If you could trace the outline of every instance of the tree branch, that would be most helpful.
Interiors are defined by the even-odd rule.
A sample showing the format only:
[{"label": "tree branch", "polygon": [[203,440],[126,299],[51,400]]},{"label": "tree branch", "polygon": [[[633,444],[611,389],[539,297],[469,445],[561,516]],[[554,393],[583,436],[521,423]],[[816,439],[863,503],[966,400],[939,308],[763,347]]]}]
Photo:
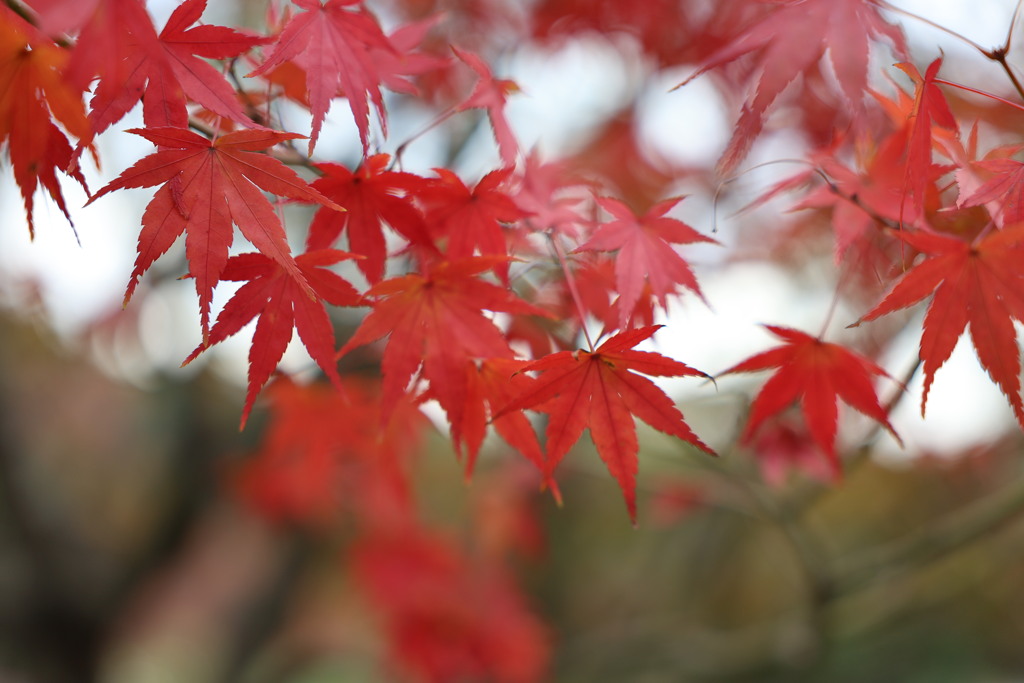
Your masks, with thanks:
[{"label": "tree branch", "polygon": [[1024,476],[997,492],[964,508],[951,513],[929,527],[877,548],[837,569],[835,573],[835,584],[838,594],[849,593],[917,566],[931,562],[955,552],[1012,522],[1024,512]]}]

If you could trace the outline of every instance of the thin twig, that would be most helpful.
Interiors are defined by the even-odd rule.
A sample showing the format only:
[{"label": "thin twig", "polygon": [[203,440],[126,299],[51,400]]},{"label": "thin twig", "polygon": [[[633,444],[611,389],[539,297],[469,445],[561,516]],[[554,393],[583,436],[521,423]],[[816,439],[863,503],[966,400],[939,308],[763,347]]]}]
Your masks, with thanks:
[{"label": "thin twig", "polygon": [[569,268],[566,256],[558,241],[554,235],[548,233],[548,237],[563,271],[567,284],[569,290],[578,314],[582,331],[587,342],[589,351],[594,351],[595,346],[587,329],[585,310],[574,278]]},{"label": "thin twig", "polygon": [[971,39],[951,29],[919,15],[891,4],[886,0],[876,0],[876,4],[884,8],[896,13],[918,21],[947,34],[963,42],[979,51],[980,53],[988,55],[986,49]]}]

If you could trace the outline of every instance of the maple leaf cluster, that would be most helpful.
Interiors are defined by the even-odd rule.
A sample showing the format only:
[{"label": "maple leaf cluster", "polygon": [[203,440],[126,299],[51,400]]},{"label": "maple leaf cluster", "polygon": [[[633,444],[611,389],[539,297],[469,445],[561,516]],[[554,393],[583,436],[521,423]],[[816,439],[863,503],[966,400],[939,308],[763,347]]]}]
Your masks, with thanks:
[{"label": "maple leaf cluster", "polygon": [[[481,56],[452,45],[452,59],[416,62],[418,45],[386,36],[374,15],[358,1],[298,2],[276,36],[254,36],[223,27],[196,24],[206,6],[201,0],[180,3],[158,35],[140,3],[100,0],[74,24],[60,24],[50,3],[31,4],[39,26],[78,34],[70,58],[88,50],[91,61],[70,71],[66,87],[95,82],[87,121],[80,115],[82,145],[120,119],[142,97],[145,128],[129,129],[158,148],[90,196],[90,203],[120,189],[158,187],[142,216],[137,259],[124,297],[127,305],[145,272],[184,234],[189,276],[198,295],[202,341],[185,363],[255,321],[243,427],[261,388],[271,379],[295,331],[311,357],[343,397],[347,392],[336,362],[354,348],[387,338],[381,358],[384,421],[408,390],[439,403],[447,415],[454,441],[471,473],[488,424],[536,465],[552,490],[554,468],[588,426],[599,452],[622,487],[631,516],[635,517],[636,440],[633,415],[708,452],[667,396],[638,373],[670,376],[703,374],[653,352],[632,351],[632,346],[654,334],[653,314],[681,289],[701,293],[694,271],[673,245],[714,241],[668,214],[680,200],[673,197],[640,213],[531,155],[517,168],[521,152],[503,111],[508,97],[518,91],[514,81],[497,79]],[[303,82],[313,122],[307,151],[312,155],[332,99],[346,96],[365,152],[370,145],[369,100],[386,135],[382,87],[416,90],[404,77],[423,68],[468,68],[473,88],[448,111],[453,116],[476,108],[486,111],[503,166],[470,184],[445,167],[425,176],[403,171],[388,153],[369,154],[354,170],[333,162],[308,162],[317,177],[305,179],[273,153],[301,135],[267,128],[272,113],[229,86],[224,76],[198,57],[238,60],[245,54],[255,65],[247,77],[269,76],[287,65],[290,75],[268,79],[272,89],[286,77]],[[597,349],[578,352],[557,381],[542,381],[544,401],[537,399],[529,372],[558,369],[590,314],[602,319],[605,334],[618,333]],[[320,206],[310,223],[304,251],[293,255],[280,215],[269,197]],[[371,308],[347,342],[338,350],[327,306]],[[567,420],[573,427],[541,448],[524,408],[548,412],[552,425]],[[363,291],[329,267],[351,258],[371,286]],[[5,10],[11,17],[12,41],[42,40],[38,28]],[[212,322],[214,290],[223,281],[243,283]],[[525,287],[562,289],[548,307],[527,303]],[[190,130],[189,108],[218,116],[217,129]],[[532,365],[512,350],[517,335],[530,336],[537,344]],[[230,256],[235,226],[256,251]],[[547,266],[545,279],[522,275],[524,260]],[[102,27],[124,40],[99,48],[94,34]],[[548,322],[568,309],[576,320],[560,327]],[[591,359],[579,378],[569,369],[581,356]],[[498,324],[497,313],[514,319],[507,330]],[[398,261],[407,273],[385,277]],[[43,89],[50,107],[63,100]],[[609,221],[593,218],[598,208],[611,215]],[[58,122],[74,121],[55,110]]]},{"label": "maple leaf cluster", "polygon": [[[639,443],[635,419],[708,455],[719,440],[695,433],[674,401],[649,377],[712,377],[668,355],[637,347],[653,339],[671,302],[681,296],[708,305],[692,253],[720,242],[682,220],[681,181],[700,174],[645,153],[638,140],[636,101],[611,118],[584,149],[554,161],[520,146],[505,109],[520,87],[500,74],[495,50],[471,31],[444,30],[503,17],[523,37],[552,44],[591,32],[629,37],[660,71],[695,63],[687,80],[711,78],[741,99],[736,126],[717,169],[732,174],[780,119],[798,120],[807,139],[809,170],[782,182],[758,201],[798,192],[793,209],[825,219],[839,273],[836,297],[860,307],[859,327],[929,298],[920,340],[924,409],[938,372],[967,328],[979,359],[1024,427],[1016,322],[1024,322],[1024,164],[1011,158],[1021,147],[1002,145],[980,155],[977,126],[966,136],[948,101],[939,58],[921,71],[912,64],[903,31],[875,0],[729,1],[713,4],[659,1],[631,7],[612,1],[545,0],[517,10],[495,0],[475,0],[456,10],[441,3],[392,0],[390,7],[403,22],[389,32],[363,0],[269,2],[265,34],[202,23],[207,0],[183,0],[158,32],[142,0],[26,0],[0,5],[0,134],[33,232],[34,195],[40,185],[70,220],[58,173],[87,187],[80,164],[98,156],[96,136],[115,127],[141,100],[143,126],[128,130],[156,148],[89,196],[89,203],[128,188],[156,188],[140,219],[137,256],[124,296],[127,306],[150,268],[184,235],[183,277],[198,297],[198,344],[185,364],[254,323],[241,425],[245,426],[266,386],[268,410],[263,444],[232,481],[241,495],[281,524],[331,525],[341,516],[357,520],[356,574],[385,614],[395,656],[428,680],[479,679],[536,680],[546,663],[545,634],[498,563],[483,562],[488,572],[468,579],[473,559],[439,531],[417,521],[409,465],[425,425],[424,404],[439,405],[467,477],[473,473],[490,429],[531,465],[536,483],[560,499],[558,468],[586,430],[636,522]],[[763,320],[782,344],[735,363],[720,375],[772,371],[752,400],[738,441],[764,458],[767,477],[776,482],[779,460],[833,480],[842,470],[839,402],[847,404],[899,439],[875,381],[890,376],[877,360],[895,332],[834,340]],[[388,138],[389,109],[395,100],[435,109],[434,127],[481,118],[493,136],[496,166],[475,179],[446,166],[417,174],[402,166],[406,142]],[[361,158],[351,165],[317,155],[332,109],[343,98],[355,123]],[[278,369],[295,336],[327,382],[299,384]],[[874,90],[871,53],[884,50],[901,60],[891,77],[904,79],[888,95]],[[283,131],[277,105],[283,98],[309,111],[309,130]],[[459,593],[468,581],[485,611],[466,610]],[[430,639],[434,621],[450,629],[448,643]],[[285,205],[305,205],[308,223],[299,222]],[[218,312],[213,305],[220,288],[232,291]],[[371,380],[355,364],[380,368]],[[236,230],[252,250],[237,249]]]},{"label": "maple leaf cluster", "polygon": [[[489,426],[534,464],[556,495],[554,469],[587,427],[635,518],[636,437],[633,417],[711,453],[663,392],[642,376],[708,375],[660,354],[633,349],[656,332],[655,315],[686,290],[705,299],[681,246],[717,242],[673,216],[681,197],[659,198],[669,173],[638,195],[611,169],[597,175],[520,150],[504,109],[519,88],[471,50],[449,43],[439,54],[431,33],[440,20],[427,14],[387,34],[371,10],[356,0],[300,1],[283,13],[272,2],[267,36],[201,23],[205,0],[182,1],[159,32],[138,0],[95,0],[69,11],[65,3],[37,0],[20,12],[4,7],[5,138],[31,229],[34,189],[41,184],[68,215],[55,174],[60,170],[84,185],[78,162],[98,134],[114,125],[141,99],[145,128],[129,129],[158,148],[90,196],[90,202],[126,188],[158,187],[142,216],[136,263],[125,294],[126,305],[148,269],[184,234],[189,277],[198,295],[202,341],[185,363],[255,321],[242,426],[295,334],[341,397],[347,394],[337,362],[356,348],[386,339],[381,356],[383,422],[407,394],[437,402],[447,415],[453,441],[470,474]],[[939,59],[923,75],[909,62],[896,65],[912,80],[914,95],[868,96],[870,42],[884,40],[899,58],[908,54],[902,33],[871,0],[790,4],[723,3],[713,18],[735,20],[735,30],[689,51],[657,54],[664,66],[695,59],[700,63],[687,82],[709,72],[750,82],[751,93],[719,167],[731,170],[745,157],[794,79],[819,83],[827,60],[838,120],[844,110],[846,133],[815,155],[828,182],[795,205],[833,211],[837,259],[873,250],[876,270],[897,243],[904,264],[910,249],[925,256],[862,321],[911,305],[935,291],[921,338],[926,400],[936,372],[969,322],[979,356],[1023,423],[1015,333],[1015,255],[1020,164],[1007,158],[976,159],[976,144],[963,144],[938,80]],[[893,432],[870,378],[888,374],[870,360],[833,342],[768,323],[788,344],[739,363],[729,373],[778,368],[754,403],[744,438],[747,443],[765,420],[798,401],[815,444],[838,472],[835,442],[840,397]],[[482,109],[496,140],[501,167],[472,182],[441,166],[424,175],[402,170],[400,156],[371,153],[371,105],[383,136],[388,133],[383,88],[426,99],[444,97],[430,75],[464,87],[437,121]],[[706,36],[708,24],[669,2],[650,6],[648,14],[621,16],[611,9],[542,2],[533,12],[535,36],[550,41],[584,30],[624,31],[655,50],[660,20],[670,20]],[[365,158],[353,168],[312,156],[332,102],[347,99]],[[937,182],[955,168],[962,190],[953,209],[987,208],[991,226],[947,235],[933,217],[950,213]],[[307,158],[289,145],[302,135],[273,129],[273,97],[290,97],[312,112]],[[294,254],[278,207],[283,201],[316,205],[302,253]],[[371,309],[339,349],[329,307]],[[837,146],[873,133],[873,146],[859,146],[858,169],[838,161]],[[223,281],[243,283],[213,320],[214,292]],[[543,448],[524,409],[548,414]],[[362,287],[333,267],[350,259],[370,286]],[[240,63],[264,87],[238,90]],[[231,255],[235,227],[256,251]],[[725,68],[752,54],[752,68],[730,73]],[[782,184],[775,192],[809,183],[809,172]],[[588,333],[593,320],[605,343],[595,347]],[[796,34],[817,36],[816,42],[789,39]],[[219,70],[207,60],[231,60]],[[28,118],[50,122],[25,128]],[[88,110],[80,101],[91,86]],[[307,166],[301,174],[284,162]]]}]

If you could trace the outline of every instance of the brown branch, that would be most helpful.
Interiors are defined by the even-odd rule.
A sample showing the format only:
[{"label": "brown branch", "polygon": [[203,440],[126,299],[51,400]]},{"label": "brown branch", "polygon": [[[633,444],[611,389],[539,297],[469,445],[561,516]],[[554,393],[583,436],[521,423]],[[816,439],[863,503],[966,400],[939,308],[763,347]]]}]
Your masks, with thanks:
[{"label": "brown branch", "polygon": [[835,574],[835,583],[838,594],[850,593],[918,566],[924,565],[956,552],[1009,524],[1024,513],[1024,476],[1004,488],[962,509],[954,511],[930,526],[875,549],[838,568]]}]

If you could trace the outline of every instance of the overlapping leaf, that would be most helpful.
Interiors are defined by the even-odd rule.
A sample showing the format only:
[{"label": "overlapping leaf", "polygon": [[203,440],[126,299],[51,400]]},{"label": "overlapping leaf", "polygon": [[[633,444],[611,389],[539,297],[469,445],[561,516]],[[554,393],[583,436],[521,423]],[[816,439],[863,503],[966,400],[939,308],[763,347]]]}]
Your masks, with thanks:
[{"label": "overlapping leaf", "polygon": [[[266,130],[239,130],[211,140],[185,129],[164,127],[130,130],[162,148],[142,159],[98,192],[90,201],[117,189],[162,185],[145,210],[138,246],[138,255],[125,297],[126,302],[130,298],[141,276],[171,245],[182,233],[186,232],[186,254],[199,298],[204,341],[208,334],[213,287],[221,279],[233,238],[232,223],[263,254],[277,263],[298,282],[303,283],[304,277],[291,255],[283,227],[274,208],[260,189],[282,196],[343,210],[311,187],[296,174],[277,160],[258,152],[283,141],[303,137],[295,134]],[[303,286],[312,297],[308,285]]]},{"label": "overlapping leaf", "polygon": [[683,198],[675,198],[658,203],[642,216],[638,216],[622,202],[608,198],[599,198],[598,203],[613,216],[614,220],[601,225],[587,242],[578,247],[576,251],[619,251],[615,262],[616,280],[619,293],[619,327],[625,328],[645,285],[649,285],[652,293],[664,308],[668,296],[681,285],[703,297],[695,276],[687,263],[671,245],[699,242],[718,243],[712,239],[701,234],[681,221],[664,216]]},{"label": "overlapping leaf", "polygon": [[394,418],[381,427],[378,385],[363,378],[346,378],[344,395],[325,383],[298,385],[286,377],[279,377],[267,388],[268,424],[257,451],[251,454],[233,474],[234,485],[245,501],[269,519],[318,527],[336,522],[341,511],[346,511],[370,529],[405,527],[416,512],[409,480],[408,461],[418,447],[427,422],[409,396],[396,408]]},{"label": "overlapping leaf", "polygon": [[347,234],[349,250],[364,257],[357,265],[371,283],[379,282],[383,276],[387,251],[383,226],[387,224],[411,243],[428,248],[434,248],[423,217],[413,201],[415,196],[428,187],[430,181],[417,175],[387,169],[391,157],[385,153],[368,157],[354,172],[338,164],[320,164],[316,167],[325,174],[313,182],[312,187],[347,210],[343,214],[326,207],[319,210],[311,222],[307,248],[318,249],[332,246],[343,231]]},{"label": "overlapping leaf", "polygon": [[1009,159],[989,159],[975,163],[979,168],[994,174],[963,201],[961,207],[979,206],[992,202],[999,208],[995,212],[1002,224],[1007,225],[1024,222],[1024,163]]},{"label": "overlapping leaf", "polygon": [[798,401],[812,436],[817,445],[828,457],[835,472],[841,469],[835,447],[839,399],[881,424],[899,439],[889,421],[885,410],[880,404],[872,384],[872,375],[889,376],[884,370],[868,359],[841,346],[790,328],[767,325],[766,328],[786,343],[751,357],[727,370],[723,374],[777,369],[775,373],[765,384],[755,399],[742,437],[744,442],[750,442],[764,421]]},{"label": "overlapping leaf", "polygon": [[925,316],[920,352],[925,374],[922,407],[922,415],[936,372],[950,356],[960,336],[969,324],[972,342],[982,365],[1006,396],[1018,421],[1024,427],[1024,407],[1020,394],[1020,353],[1014,321],[1024,322],[1024,224],[1017,223],[989,234],[973,243],[935,233],[902,231],[897,235],[912,247],[925,254],[926,258],[906,273],[878,305],[861,319],[867,321],[912,305],[935,293]]},{"label": "overlapping leaf", "polygon": [[[350,283],[326,268],[353,255],[332,248],[304,253],[296,257],[295,261],[302,280],[298,279],[278,262],[260,253],[239,254],[229,259],[221,275],[222,280],[246,282],[225,305],[210,332],[208,342],[196,348],[184,363],[190,362],[209,346],[216,344],[235,334],[259,315],[249,354],[249,384],[241,419],[241,427],[245,425],[256,396],[275,370],[292,338],[294,327],[309,354],[340,391],[341,383],[336,367],[334,331],[323,302],[338,306],[357,306],[362,299]],[[316,297],[310,297],[308,289],[313,291]]]},{"label": "overlapping leaf", "polygon": [[[486,174],[471,190],[452,170],[437,168],[438,179],[418,193],[427,206],[426,217],[429,228],[437,239],[447,238],[447,256],[451,259],[468,258],[478,252],[483,256],[506,256],[509,241],[502,226],[524,217],[524,213],[501,187],[511,175],[512,169],[502,169]],[[503,258],[495,262],[495,270],[504,282],[508,281],[508,261]]]},{"label": "overlapping leaf", "polygon": [[942,59],[937,57],[928,67],[923,77],[913,64],[903,63],[895,65],[909,76],[915,85],[915,97],[913,107],[908,117],[907,154],[904,185],[913,200],[913,206],[917,215],[923,212],[928,183],[933,179],[933,127],[939,127],[956,132],[958,125],[941,90],[935,82]]},{"label": "overlapping leaf", "polygon": [[[252,72],[250,76],[261,75],[291,59],[306,71],[308,98],[312,108],[313,120],[309,144],[310,155],[315,146],[331,100],[342,90],[347,97],[365,152],[369,146],[369,110],[367,98],[373,103],[382,126],[386,129],[386,116],[380,86],[382,78],[374,50],[395,51],[373,16],[363,8],[361,0],[293,0],[304,11],[295,15],[283,30],[267,60]],[[351,11],[345,8],[358,5],[358,11]]]},{"label": "overlapping leaf", "polygon": [[529,421],[521,411],[511,411],[491,420],[491,416],[516,396],[529,390],[535,380],[519,371],[526,362],[507,358],[491,358],[478,361],[469,360],[466,364],[467,386],[465,409],[452,422],[452,440],[457,450],[464,453],[466,476],[471,475],[486,433],[487,424],[491,422],[500,436],[510,445],[526,457],[541,471],[545,471],[543,455],[535,433]]},{"label": "overlapping leaf", "polygon": [[787,86],[800,75],[818,67],[827,50],[829,63],[840,93],[856,117],[864,111],[863,101],[869,68],[869,41],[885,38],[901,56],[907,53],[902,31],[882,18],[879,5],[872,0],[805,0],[800,2],[773,3],[770,10],[757,22],[743,30],[723,47],[707,58],[687,81],[748,54],[756,55],[757,86],[745,103],[734,134],[720,163],[724,173],[732,169],[746,156],[753,141],[761,132],[768,109]]},{"label": "overlapping leaf", "polygon": [[199,20],[207,5],[207,0],[186,0],[174,10],[163,29],[154,41],[144,45],[142,39],[129,45],[132,49],[125,59],[128,78],[124,80],[121,73],[102,74],[91,103],[91,118],[97,131],[102,131],[123,117],[145,92],[143,113],[146,127],[174,126],[186,127],[188,123],[187,97],[220,116],[251,126],[251,122],[241,108],[234,89],[216,69],[199,57],[226,59],[238,56],[258,44],[266,42],[262,37],[247,35],[226,27],[207,25],[189,27]]},{"label": "overlapping leaf", "polygon": [[383,399],[385,413],[396,403],[421,365],[421,376],[429,382],[431,394],[449,414],[453,424],[460,423],[467,397],[466,362],[470,360],[512,356],[508,343],[493,321],[483,314],[484,310],[547,316],[547,312],[516,297],[507,290],[482,280],[477,277],[503,259],[476,257],[438,264],[426,274],[410,274],[381,282],[367,291],[367,298],[376,299],[373,309],[339,353],[343,355],[352,349],[390,335],[382,360],[384,380]]},{"label": "overlapping leaf", "polygon": [[65,172],[85,187],[85,180],[72,162],[73,153],[66,137],[54,123],[54,119],[86,145],[93,135],[79,93],[65,82],[62,73],[68,62],[68,54],[4,6],[0,6],[0,145],[5,143],[15,179],[21,192],[30,234],[34,234],[34,194],[39,185],[43,186],[67,218],[71,221],[57,176],[57,171]]},{"label": "overlapping leaf", "polygon": [[708,376],[701,372],[657,353],[637,351],[633,347],[652,336],[662,326],[649,326],[620,333],[608,339],[594,351],[562,351],[526,364],[520,371],[537,371],[542,373],[537,382],[499,411],[497,417],[519,410],[537,407],[549,413],[546,450],[546,475],[550,475],[587,427],[600,456],[622,489],[631,520],[636,521],[636,486],[638,442],[633,417],[637,417],[656,429],[684,440],[707,452],[713,453],[691,430],[673,401],[651,381],[637,373],[656,376]]},{"label": "overlapping leaf", "polygon": [[133,73],[143,53],[159,59],[158,37],[143,0],[29,0],[28,4],[37,12],[40,29],[52,35],[66,32],[76,34],[73,55],[65,74],[69,82],[80,91],[86,89],[95,77],[107,81],[115,89],[119,86],[126,91],[131,87],[136,101],[141,94],[141,83],[133,79]]},{"label": "overlapping leaf", "polygon": [[473,70],[479,78],[471,94],[455,108],[458,112],[473,108],[482,108],[486,111],[499,148],[502,163],[507,166],[514,166],[518,152],[518,144],[504,113],[507,97],[519,91],[518,85],[512,80],[495,78],[487,64],[476,54],[453,47],[456,56]]}]

